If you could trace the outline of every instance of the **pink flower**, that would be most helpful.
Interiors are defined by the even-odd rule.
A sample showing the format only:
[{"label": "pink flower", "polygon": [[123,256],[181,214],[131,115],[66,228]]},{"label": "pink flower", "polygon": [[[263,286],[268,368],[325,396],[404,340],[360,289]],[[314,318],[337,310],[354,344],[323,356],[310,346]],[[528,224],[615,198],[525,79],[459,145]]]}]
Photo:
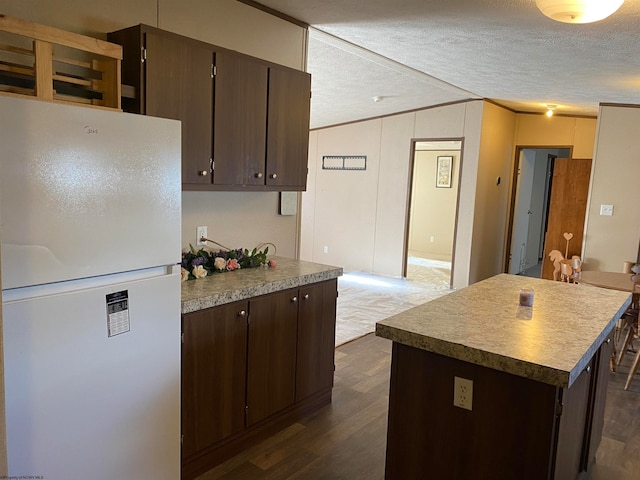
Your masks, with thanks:
[{"label": "pink flower", "polygon": [[228,271],[232,271],[238,269],[240,269],[240,266],[237,260],[238,259],[228,259],[226,263],[226,268]]},{"label": "pink flower", "polygon": [[275,268],[277,264],[275,260],[269,260],[268,262],[268,266],[272,268]]}]

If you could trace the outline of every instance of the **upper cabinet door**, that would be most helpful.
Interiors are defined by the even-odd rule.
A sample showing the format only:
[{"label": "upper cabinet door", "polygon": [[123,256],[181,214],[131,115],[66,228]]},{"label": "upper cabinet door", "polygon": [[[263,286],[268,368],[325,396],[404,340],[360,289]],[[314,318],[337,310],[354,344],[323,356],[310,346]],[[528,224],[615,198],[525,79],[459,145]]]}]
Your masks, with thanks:
[{"label": "upper cabinet door", "polygon": [[267,93],[268,68],[266,64],[256,61],[249,57],[231,52],[215,52],[215,78],[214,82],[215,94],[214,113],[213,158],[214,162],[213,181],[214,185],[265,185],[265,153],[266,143]]},{"label": "upper cabinet door", "polygon": [[269,71],[267,141],[267,172],[266,185],[273,186],[298,186],[302,190],[306,190],[311,87],[311,77],[308,73],[270,66]]},{"label": "upper cabinet door", "polygon": [[210,172],[212,119],[212,73],[213,51],[203,46],[154,31],[147,31],[145,35],[146,58],[145,63],[145,112],[148,115],[182,120],[182,184],[211,184]]}]

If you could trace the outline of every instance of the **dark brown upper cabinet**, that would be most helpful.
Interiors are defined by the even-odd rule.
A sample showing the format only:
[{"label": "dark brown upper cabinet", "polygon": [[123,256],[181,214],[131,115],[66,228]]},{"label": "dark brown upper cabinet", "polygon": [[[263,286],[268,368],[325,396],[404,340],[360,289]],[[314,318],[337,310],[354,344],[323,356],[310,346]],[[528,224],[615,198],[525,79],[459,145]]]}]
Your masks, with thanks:
[{"label": "dark brown upper cabinet", "polygon": [[267,165],[267,185],[276,186],[301,185],[306,187],[309,134],[310,108],[311,76],[304,72],[274,66],[270,66],[269,72],[266,167]]},{"label": "dark brown upper cabinet", "polygon": [[182,120],[182,181],[184,190],[283,191],[301,191],[306,189],[310,101],[310,75],[306,73],[145,25],[138,25],[108,34],[108,40],[123,46],[122,79],[124,85],[133,87],[134,94],[122,98],[123,110],[131,112]]},{"label": "dark brown upper cabinet", "polygon": [[265,185],[265,164],[267,105],[268,67],[262,63],[237,53],[217,52],[215,56],[215,75],[214,84],[215,100],[214,111],[213,184],[218,185],[238,185],[261,186]]}]

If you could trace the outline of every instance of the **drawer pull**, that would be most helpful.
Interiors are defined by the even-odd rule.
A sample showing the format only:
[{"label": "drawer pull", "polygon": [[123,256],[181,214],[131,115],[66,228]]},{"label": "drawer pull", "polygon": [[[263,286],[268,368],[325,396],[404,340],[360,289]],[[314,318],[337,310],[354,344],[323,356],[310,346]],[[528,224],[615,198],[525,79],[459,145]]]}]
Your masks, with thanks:
[{"label": "drawer pull", "polygon": [[246,311],[245,310],[241,310],[238,315],[238,316],[243,317],[247,316],[246,315]]},{"label": "drawer pull", "polygon": [[207,176],[208,172],[205,170],[200,170],[202,171],[198,171],[198,175],[203,177]]},{"label": "drawer pull", "polygon": [[305,300],[308,300],[309,298],[309,294],[305,294],[304,297]]},{"label": "drawer pull", "polygon": [[292,298],[292,302],[297,302],[298,299],[297,296],[295,296]]}]

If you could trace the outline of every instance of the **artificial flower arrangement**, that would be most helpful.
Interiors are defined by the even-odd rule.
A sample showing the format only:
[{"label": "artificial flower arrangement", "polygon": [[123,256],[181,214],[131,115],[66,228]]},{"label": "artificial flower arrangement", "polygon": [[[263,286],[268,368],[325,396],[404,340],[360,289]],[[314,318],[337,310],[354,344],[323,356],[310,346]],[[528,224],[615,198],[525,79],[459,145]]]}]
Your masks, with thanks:
[{"label": "artificial flower arrangement", "polygon": [[265,265],[274,268],[276,264],[274,260],[267,260],[268,246],[261,250],[259,249],[266,245],[274,245],[272,244],[260,244],[250,252],[248,249],[229,249],[208,239],[203,239],[216,244],[224,248],[218,251],[213,251],[203,248],[196,251],[190,243],[189,250],[183,252],[181,266],[182,281],[206,277],[211,274],[231,271],[243,268],[253,268]]}]

